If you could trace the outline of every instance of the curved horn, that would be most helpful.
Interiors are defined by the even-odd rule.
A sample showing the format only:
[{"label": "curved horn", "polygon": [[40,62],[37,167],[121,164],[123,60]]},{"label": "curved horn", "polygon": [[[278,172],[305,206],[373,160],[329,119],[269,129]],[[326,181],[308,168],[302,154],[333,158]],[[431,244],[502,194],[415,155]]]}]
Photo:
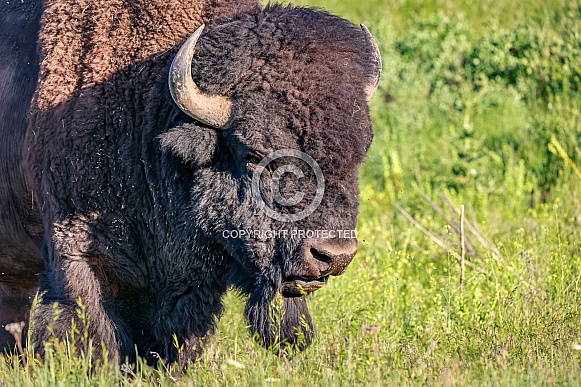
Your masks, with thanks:
[{"label": "curved horn", "polygon": [[368,29],[364,24],[360,24],[361,28],[364,32],[365,38],[368,44],[372,49],[372,53],[371,62],[373,66],[372,75],[368,85],[365,89],[366,95],[366,100],[368,101],[371,99],[378,87],[382,71],[382,61],[381,56],[378,45],[372,35]]},{"label": "curved horn", "polygon": [[218,129],[223,129],[227,124],[230,118],[232,110],[232,102],[226,97],[219,95],[210,95],[206,94],[199,89],[192,78],[191,69],[192,60],[195,52],[195,47],[198,40],[201,35],[205,25],[202,25],[188,38],[174,58],[170,70],[168,82],[171,95],[174,101],[182,111],[191,117],[203,123]]}]

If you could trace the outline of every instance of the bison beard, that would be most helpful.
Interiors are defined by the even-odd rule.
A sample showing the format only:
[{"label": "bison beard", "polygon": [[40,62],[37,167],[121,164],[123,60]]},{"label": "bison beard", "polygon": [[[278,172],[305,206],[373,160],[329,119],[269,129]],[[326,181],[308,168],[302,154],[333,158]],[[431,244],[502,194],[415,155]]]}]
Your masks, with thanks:
[{"label": "bison beard", "polygon": [[269,288],[260,288],[252,294],[246,304],[245,313],[250,325],[250,330],[261,343],[267,348],[278,351],[288,347],[294,347],[303,351],[312,341],[314,334],[314,330],[306,301],[306,296],[288,297],[283,296]]}]

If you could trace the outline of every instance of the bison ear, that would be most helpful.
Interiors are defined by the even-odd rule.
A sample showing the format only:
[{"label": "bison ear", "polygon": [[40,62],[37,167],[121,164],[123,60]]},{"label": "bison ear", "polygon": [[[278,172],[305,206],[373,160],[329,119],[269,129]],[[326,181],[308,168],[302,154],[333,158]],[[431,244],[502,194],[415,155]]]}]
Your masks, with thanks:
[{"label": "bison ear", "polygon": [[161,146],[162,150],[171,152],[179,157],[185,162],[193,166],[201,167],[210,163],[214,156],[218,142],[217,131],[207,128],[201,127],[191,123],[185,123],[168,131],[158,136],[161,141]]}]

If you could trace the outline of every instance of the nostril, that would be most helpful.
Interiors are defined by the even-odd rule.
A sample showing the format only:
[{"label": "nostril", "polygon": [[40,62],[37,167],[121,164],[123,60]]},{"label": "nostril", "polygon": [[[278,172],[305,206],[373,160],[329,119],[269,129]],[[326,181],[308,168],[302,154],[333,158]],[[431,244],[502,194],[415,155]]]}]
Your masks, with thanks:
[{"label": "nostril", "polygon": [[332,264],[332,257],[331,257],[329,252],[324,250],[317,250],[316,248],[312,247],[310,250],[312,257],[317,261],[317,265],[321,271],[321,272],[325,272]]},{"label": "nostril", "polygon": [[307,261],[313,273],[322,276],[335,275],[333,276],[341,275],[352,260],[357,250],[357,246],[356,242],[349,244],[346,243],[342,244],[320,243],[310,243],[307,255]]}]

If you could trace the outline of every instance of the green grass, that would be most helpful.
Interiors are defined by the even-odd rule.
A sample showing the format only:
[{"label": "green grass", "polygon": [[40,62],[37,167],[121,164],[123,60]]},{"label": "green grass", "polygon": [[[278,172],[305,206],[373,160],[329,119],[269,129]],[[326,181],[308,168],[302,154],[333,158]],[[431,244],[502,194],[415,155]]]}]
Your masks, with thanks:
[{"label": "green grass", "polygon": [[[13,357],[0,360],[0,385],[113,385],[177,384],[182,385],[434,385],[536,385],[553,384],[580,385],[581,377],[581,313],[581,4],[574,1],[517,0],[513,2],[449,0],[445,1],[299,1],[298,3],[321,6],[358,23],[365,22],[379,42],[383,54],[384,72],[379,91],[371,103],[376,138],[361,174],[360,252],[345,274],[311,296],[310,303],[318,338],[306,352],[284,358],[275,357],[252,342],[242,317],[243,301],[231,292],[227,297],[227,308],[201,359],[183,374],[174,369],[157,371],[143,366],[129,373],[110,363],[89,372],[89,360],[68,356],[66,347],[56,348],[44,362],[34,361],[23,369]],[[467,266],[461,289],[460,246],[460,206],[465,208],[466,259],[475,266]],[[409,222],[410,216],[424,231]]]}]

